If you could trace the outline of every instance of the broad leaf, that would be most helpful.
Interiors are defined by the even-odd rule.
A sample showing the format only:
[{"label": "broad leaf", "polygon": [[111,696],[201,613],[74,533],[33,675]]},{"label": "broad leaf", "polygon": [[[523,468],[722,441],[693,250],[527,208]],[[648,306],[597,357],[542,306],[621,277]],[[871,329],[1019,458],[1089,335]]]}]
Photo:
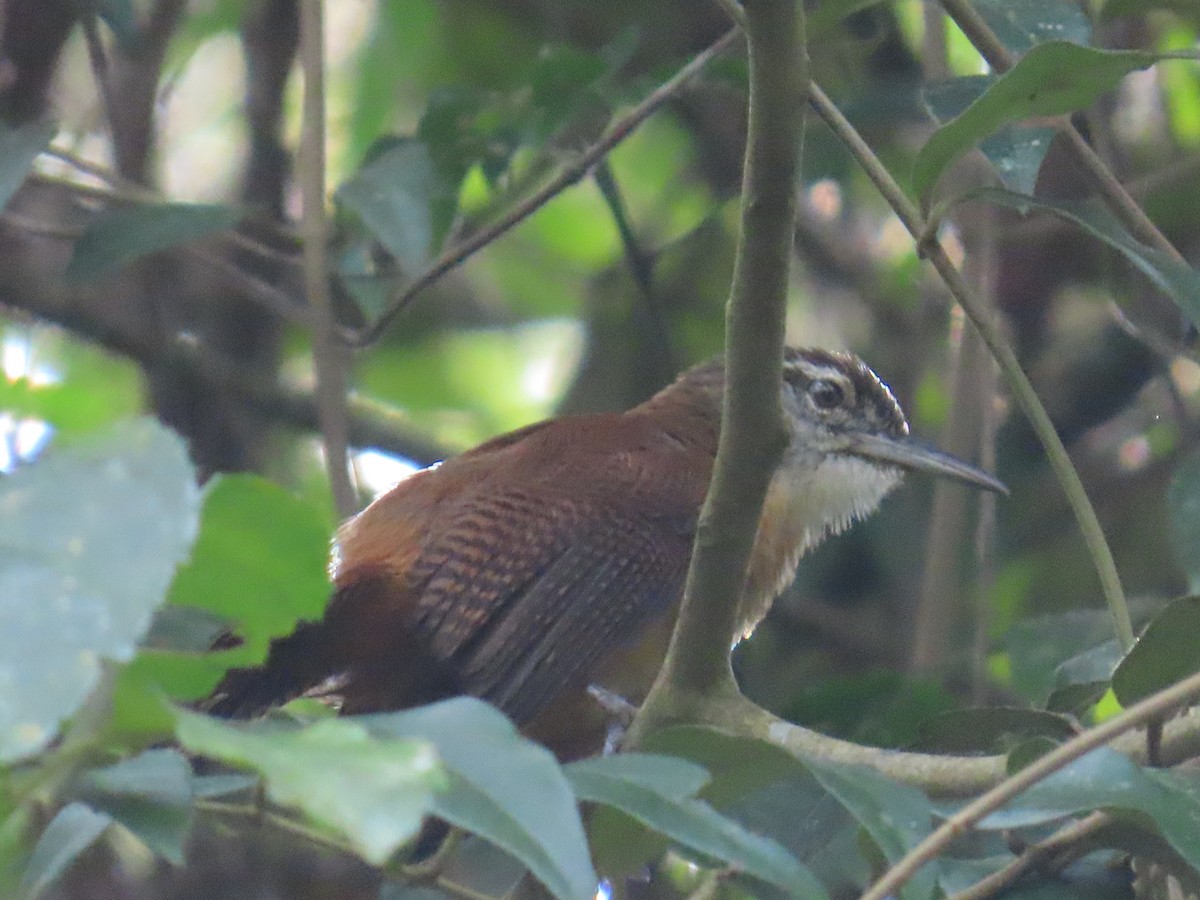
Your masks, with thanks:
[{"label": "broad leaf", "polygon": [[1127,707],[1191,675],[1200,670],[1200,596],[1189,596],[1174,601],[1153,619],[1112,674],[1112,688],[1120,703]]},{"label": "broad leaf", "polygon": [[1113,214],[1094,204],[1041,199],[1000,189],[983,189],[969,193],[964,199],[979,199],[1011,207],[1023,213],[1031,209],[1045,212],[1072,223],[1119,252],[1157,287],[1172,297],[1190,319],[1200,327],[1200,272],[1157,249],[1143,244],[1130,236]]},{"label": "broad leaf", "polygon": [[140,257],[232,227],[242,216],[237,208],[212,204],[162,203],[110,209],[100,213],[93,219],[75,245],[72,257],[66,268],[66,276],[82,280],[109,271]]},{"label": "broad leaf", "polygon": [[1141,769],[1125,756],[1108,748],[1100,748],[1077,760],[1020,795],[1004,809],[985,818],[978,826],[984,829],[1011,829],[1048,823],[1079,813],[1100,809],[1124,810],[1143,814],[1153,821],[1162,835],[1193,867],[1200,869],[1200,830],[1195,825],[1200,819],[1200,785],[1195,779],[1174,773]]},{"label": "broad leaf", "polygon": [[177,750],[154,749],[106,768],[86,772],[72,790],[93,807],[106,813],[143,841],[151,849],[176,865],[183,864],[183,845],[190,827],[192,795],[190,764]]},{"label": "broad leaf", "polygon": [[186,555],[196,532],[200,496],[181,440],[156,423],[140,419],[113,429],[102,438],[59,451],[54,450],[0,482],[0,649],[0,759],[12,759],[39,751],[52,739],[61,720],[73,713],[97,683],[103,660],[127,661],[150,622],[154,610],[163,600],[176,566]]},{"label": "broad leaf", "polygon": [[[809,758],[804,763],[822,786],[855,818],[889,863],[895,864],[930,832],[934,811],[926,797],[917,789],[891,780],[867,767],[838,764]],[[900,893],[907,900],[927,900],[932,896],[937,874],[935,867],[925,867],[906,884]]]},{"label": "broad leaf", "polygon": [[1049,41],[1033,47],[960,115],[934,133],[919,153],[914,163],[913,186],[924,204],[947,165],[1005,124],[1035,117],[1062,115],[1086,107],[1132,71],[1146,68],[1163,59],[1163,55],[1133,51],[1103,51],[1063,41]]},{"label": "broad leaf", "polygon": [[1071,0],[975,0],[973,5],[1006,48],[1014,53],[1024,53],[1036,44],[1048,41],[1067,41],[1085,46],[1091,42],[1091,25],[1083,9]]},{"label": "broad leaf", "polygon": [[1170,537],[1177,558],[1188,578],[1190,589],[1195,592],[1200,591],[1200,453],[1193,453],[1180,463],[1175,472],[1167,494],[1167,507],[1171,525]]},{"label": "broad leaf", "polygon": [[1065,661],[1055,670],[1053,690],[1046,704],[1048,711],[1079,714],[1094,705],[1108,690],[1112,675],[1123,654],[1117,641],[1112,639],[1079,654]]},{"label": "broad leaf", "polygon": [[37,156],[48,147],[57,130],[55,123],[45,120],[40,120],[16,126],[0,123],[0,208],[4,207],[24,182]]},{"label": "broad leaf", "polygon": [[553,894],[563,900],[580,900],[594,896],[598,879],[592,866],[574,794],[554,757],[546,749],[523,738],[498,710],[474,698],[462,697],[403,712],[358,717],[351,720],[363,724],[374,736],[421,739],[433,743],[451,777],[449,788],[434,797],[433,814],[459,827],[480,835],[520,859]]},{"label": "broad leaf", "polygon": [[[577,796],[581,799],[614,807],[685,847],[730,866],[740,872],[783,889],[794,896],[812,898],[826,897],[824,889],[812,874],[774,841],[751,833],[738,823],[722,816],[706,803],[696,799],[685,788],[700,788],[703,784],[698,767],[683,760],[662,757],[634,755],[626,762],[621,756],[600,758],[571,763],[565,771]],[[663,775],[661,787],[655,775]]]},{"label": "broad leaf", "polygon": [[108,815],[98,812],[79,802],[72,802],[63,807],[45,828],[33,850],[23,873],[21,884],[26,897],[35,897],[49,886],[89,847],[98,839],[113,821]]},{"label": "broad leaf", "polygon": [[269,722],[234,724],[181,710],[177,712],[177,731],[180,741],[191,750],[236,765],[253,768],[263,774],[268,795],[273,801],[299,810],[318,823],[346,837],[364,859],[379,865],[417,834],[425,816],[434,808],[434,793],[446,788],[446,775],[431,744],[418,739],[394,739],[370,733],[363,725],[350,719],[327,720],[299,729]]},{"label": "broad leaf", "polygon": [[378,154],[338,187],[335,195],[339,203],[353,211],[410,276],[418,274],[439,250],[457,209],[458,183],[443,172],[433,159],[426,144],[420,140],[402,138]]}]

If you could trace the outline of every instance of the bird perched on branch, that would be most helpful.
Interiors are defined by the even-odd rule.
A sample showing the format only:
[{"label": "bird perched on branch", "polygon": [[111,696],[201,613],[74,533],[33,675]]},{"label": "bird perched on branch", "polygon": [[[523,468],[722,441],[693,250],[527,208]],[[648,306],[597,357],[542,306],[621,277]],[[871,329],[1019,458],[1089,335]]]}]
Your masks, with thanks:
[{"label": "bird perched on branch", "polygon": [[[292,635],[275,641],[262,668],[231,671],[208,705],[218,715],[248,716],[306,693],[335,699],[346,714],[392,710],[455,694],[473,694],[494,704],[565,758],[585,755],[602,747],[609,716],[587,693],[592,684],[639,703],[662,661],[688,568],[698,516],[707,491],[717,447],[725,375],[720,359],[691,368],[655,396],[627,412],[552,419],[509,433],[400,483],[339,529],[334,560],[335,592],[321,621],[301,623]],[[750,633],[791,580],[802,553],[873,510],[907,471],[920,471],[1003,493],[1001,482],[966,463],[910,440],[907,419],[887,386],[854,355],[788,348],[779,389],[789,443],[771,479],[738,611],[743,634]]]}]

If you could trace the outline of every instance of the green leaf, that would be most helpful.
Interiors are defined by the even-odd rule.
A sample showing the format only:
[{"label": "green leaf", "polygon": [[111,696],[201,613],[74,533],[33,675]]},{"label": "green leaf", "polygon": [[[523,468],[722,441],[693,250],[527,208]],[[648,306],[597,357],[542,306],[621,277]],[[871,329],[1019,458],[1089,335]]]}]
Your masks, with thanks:
[{"label": "green leaf", "polygon": [[1200,327],[1200,272],[1157,249],[1141,243],[1129,235],[1114,215],[1098,205],[1041,199],[1000,189],[989,188],[971,192],[966,198],[983,200],[1011,207],[1023,212],[1033,209],[1049,213],[1074,224],[1119,252],[1157,287],[1173,298],[1192,322]]},{"label": "green leaf", "polygon": [[53,737],[61,720],[73,713],[98,681],[102,660],[125,661],[148,626],[154,609],[162,602],[177,564],[184,558],[196,533],[199,495],[183,444],[176,436],[150,420],[126,422],[100,439],[59,451],[51,449],[35,463],[0,480],[0,630],[0,684],[6,686],[0,699],[0,759],[13,759],[41,750]]},{"label": "green leaf", "polygon": [[434,792],[446,788],[446,775],[431,744],[417,739],[397,740],[369,733],[363,725],[350,719],[325,720],[300,729],[269,722],[235,724],[178,709],[177,732],[180,741],[191,750],[229,763],[253,768],[263,774],[268,796],[277,803],[302,811],[314,821],[344,836],[367,861],[380,865],[418,833],[424,816],[434,808]]},{"label": "green leaf", "polygon": [[76,243],[65,273],[68,278],[83,279],[101,274],[147,254],[196,239],[214,232],[230,228],[241,219],[241,211],[233,207],[212,204],[160,203],[110,209],[96,215]]},{"label": "green leaf", "polygon": [[[867,833],[889,863],[895,864],[930,832],[933,810],[927,798],[917,789],[891,780],[869,767],[844,765],[807,758],[805,765],[822,786],[847,810]],[[900,892],[908,900],[927,900],[932,897],[937,875],[936,868],[927,866],[915,875]]]},{"label": "green leaf", "polygon": [[439,250],[457,209],[459,183],[436,165],[424,140],[400,139],[374,157],[338,187],[335,196],[341,205],[353,211],[410,276],[420,273]]},{"label": "green leaf", "polygon": [[1005,635],[1004,644],[1012,662],[1013,686],[1021,696],[1035,703],[1043,703],[1056,687],[1056,674],[1059,666],[1069,659],[1106,642],[1112,631],[1111,620],[1105,611],[1099,610],[1073,610],[1063,613],[1033,617],[1019,622]]},{"label": "green leaf", "polygon": [[[230,666],[251,666],[264,660],[271,639],[292,632],[298,619],[319,619],[330,594],[327,570],[330,522],[315,506],[252,474],[214,477],[205,488],[199,535],[189,561],[179,569],[169,594],[170,608],[193,611],[192,624],[202,632],[211,630],[214,618],[232,628],[243,643],[222,652],[195,652],[162,648],[160,640],[144,648],[119,674],[114,700],[113,729],[128,736],[171,730],[173,719],[161,699],[195,700],[208,694]],[[167,614],[177,621],[178,613]]]},{"label": "green leaf", "polygon": [[85,773],[72,790],[91,806],[106,813],[144,842],[150,849],[177,865],[183,864],[183,848],[191,823],[191,766],[177,750],[155,749],[109,767]]},{"label": "green leaf", "polygon": [[77,859],[80,854],[97,841],[113,820],[108,815],[94,811],[83,803],[73,802],[63,807],[45,828],[33,850],[22,876],[22,888],[27,897],[35,897],[48,887]]},{"label": "green leaf", "polygon": [[592,866],[574,794],[555,758],[544,748],[520,736],[510,721],[494,708],[474,698],[462,697],[403,712],[356,717],[350,721],[361,722],[372,734],[385,737],[420,738],[433,743],[451,775],[450,788],[434,797],[434,813],[452,824],[479,835],[521,860],[552,894],[564,900],[582,900],[593,897],[599,880]]},{"label": "green leaf", "polygon": [[1002,810],[992,814],[979,823],[978,828],[1000,830],[1045,824],[1079,813],[1102,809],[1126,810],[1150,817],[1169,844],[1194,867],[1200,869],[1200,830],[1195,825],[1200,819],[1200,781],[1179,773],[1142,769],[1122,754],[1108,748],[1100,748],[1077,760],[1023,793]]},{"label": "green leaf", "polygon": [[1167,509],[1171,524],[1170,537],[1177,558],[1188,578],[1190,591],[1200,592],[1200,453],[1193,453],[1180,463],[1174,474],[1166,495]]},{"label": "green leaf", "polygon": [[1120,703],[1127,707],[1191,675],[1200,670],[1200,596],[1190,596],[1175,600],[1153,619],[1115,670],[1112,677],[1112,688]]},{"label": "green leaf", "polygon": [[1048,711],[1079,714],[1092,706],[1108,691],[1112,675],[1123,654],[1117,641],[1112,639],[1070,658],[1059,665],[1054,674],[1054,688],[1046,704]]},{"label": "green leaf", "polygon": [[1066,41],[1084,46],[1091,42],[1091,25],[1083,9],[1071,0],[975,0],[973,5],[1008,51],[1019,54],[1025,52],[1036,44],[1049,41]]},{"label": "green leaf", "polygon": [[47,148],[57,131],[55,123],[45,120],[39,120],[14,127],[0,122],[0,208],[4,207],[24,182],[37,156]]},{"label": "green leaf", "polygon": [[1046,711],[1021,707],[979,707],[950,711],[936,716],[922,723],[919,748],[927,752],[958,754],[1007,752],[1020,742],[1035,736],[1047,736],[1057,740],[1067,740],[1078,732],[1068,717]]},{"label": "green leaf", "polygon": [[[703,786],[697,775],[698,767],[683,760],[650,756],[628,764],[617,756],[585,760],[570,764],[564,771],[579,799],[615,807],[685,847],[728,865],[745,874],[782,888],[794,897],[815,898],[827,896],[823,887],[810,872],[774,841],[751,833],[732,820],[721,816],[708,804],[680,791],[685,786]],[[663,790],[659,788],[653,775],[659,769],[665,777]]]},{"label": "green leaf", "polygon": [[1007,72],[1002,75],[960,115],[936,131],[920,151],[914,163],[913,186],[925,206],[939,177],[948,164],[1005,124],[1035,117],[1061,115],[1087,106],[1132,71],[1146,68],[1169,55],[1129,51],[1103,51],[1062,41],[1050,41],[1034,46]]}]

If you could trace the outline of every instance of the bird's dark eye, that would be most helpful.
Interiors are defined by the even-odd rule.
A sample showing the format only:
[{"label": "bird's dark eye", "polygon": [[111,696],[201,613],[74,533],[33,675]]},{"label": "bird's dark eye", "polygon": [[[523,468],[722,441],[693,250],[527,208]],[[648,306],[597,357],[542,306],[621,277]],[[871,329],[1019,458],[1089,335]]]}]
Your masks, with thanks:
[{"label": "bird's dark eye", "polygon": [[813,402],[819,409],[830,410],[840,406],[844,399],[844,392],[841,386],[832,380],[824,379],[818,379],[811,383],[808,391]]}]

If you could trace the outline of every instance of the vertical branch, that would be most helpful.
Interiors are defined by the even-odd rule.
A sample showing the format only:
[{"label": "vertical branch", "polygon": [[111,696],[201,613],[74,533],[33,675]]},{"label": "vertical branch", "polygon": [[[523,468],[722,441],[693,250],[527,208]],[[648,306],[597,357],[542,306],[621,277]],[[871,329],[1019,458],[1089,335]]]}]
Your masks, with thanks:
[{"label": "vertical branch", "polygon": [[334,334],[335,325],[328,279],[327,240],[325,213],[325,128],[322,0],[300,0],[300,51],[303,87],[300,175],[303,211],[302,217],[304,276],[306,297],[314,317],[313,351],[316,380],[315,394],[328,474],[337,510],[344,518],[357,510],[357,500],[348,465],[348,418],[346,408],[348,355]]},{"label": "vertical branch", "polygon": [[643,729],[689,713],[688,705],[736,690],[728,661],[745,574],[769,481],[786,441],[779,397],[788,277],[793,239],[802,101],[807,80],[801,5],[792,0],[747,0],[744,5],[750,76],[748,136],[743,185],[740,235],[726,322],[726,388],[720,436],[712,483],[701,516],[682,606],[664,666],[634,726],[633,741]]}]

